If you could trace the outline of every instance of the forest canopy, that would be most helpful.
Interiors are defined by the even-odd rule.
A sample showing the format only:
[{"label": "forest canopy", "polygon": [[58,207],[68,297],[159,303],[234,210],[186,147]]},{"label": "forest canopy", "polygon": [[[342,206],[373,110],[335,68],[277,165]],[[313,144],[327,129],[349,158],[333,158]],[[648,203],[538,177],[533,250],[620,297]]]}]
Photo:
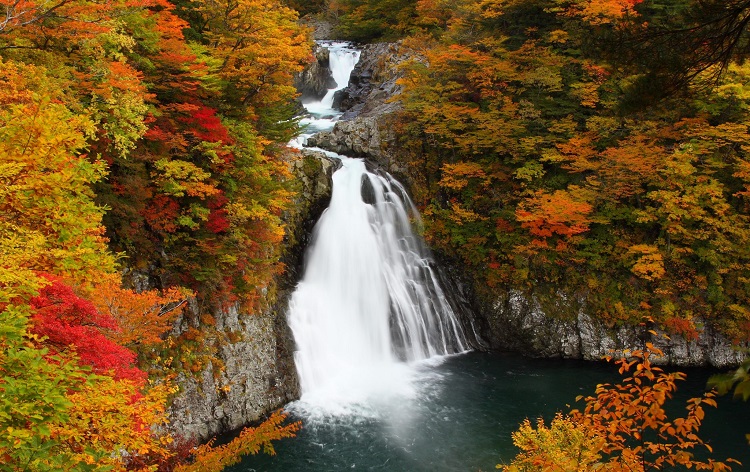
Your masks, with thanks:
[{"label": "forest canopy", "polygon": [[[238,454],[272,449],[270,440],[292,435],[298,424],[283,425],[283,415],[276,415],[258,429],[249,429],[240,441],[222,447],[203,446],[197,450],[165,428],[167,404],[176,392],[177,375],[194,375],[213,363],[219,373],[222,363],[213,355],[218,344],[232,341],[213,327],[210,309],[237,303],[252,313],[282,267],[279,258],[283,227],[280,216],[293,196],[285,143],[296,133],[293,76],[310,60],[310,32],[297,24],[298,13],[274,0],[243,0],[236,2],[105,1],[71,0],[45,1],[8,0],[0,2],[0,333],[0,462],[6,470],[170,470],[178,463],[229,464]],[[172,332],[176,319],[190,315],[190,329]],[[204,309],[184,311],[190,299]]]}]

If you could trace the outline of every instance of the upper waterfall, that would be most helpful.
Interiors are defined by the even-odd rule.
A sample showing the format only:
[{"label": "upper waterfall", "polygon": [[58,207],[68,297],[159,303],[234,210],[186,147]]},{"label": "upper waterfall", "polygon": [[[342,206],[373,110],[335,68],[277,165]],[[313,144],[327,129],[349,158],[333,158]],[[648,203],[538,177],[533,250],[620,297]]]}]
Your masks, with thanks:
[{"label": "upper waterfall", "polygon": [[332,107],[335,93],[347,87],[351,74],[360,58],[360,51],[351,47],[350,43],[344,42],[322,42],[321,44],[329,50],[329,65],[332,76],[336,83],[336,87],[329,89],[325,96],[318,102],[311,102],[304,105],[308,112],[315,114],[338,114]]},{"label": "upper waterfall", "polygon": [[[432,259],[412,226],[421,224],[419,214],[401,184],[387,174],[368,172],[364,161],[329,153],[341,161],[342,167],[333,174],[333,189],[330,204],[316,225],[307,254],[304,274],[291,298],[288,318],[297,346],[295,358],[304,401],[333,408],[399,392],[410,393],[410,363],[469,349],[461,326],[436,276]],[[359,54],[346,44],[336,43],[330,50],[331,66],[336,67],[334,78],[348,78]],[[329,93],[323,101],[304,105],[314,115],[306,120],[315,131],[329,123],[332,127],[335,118],[320,117],[319,112],[330,108]]]}]

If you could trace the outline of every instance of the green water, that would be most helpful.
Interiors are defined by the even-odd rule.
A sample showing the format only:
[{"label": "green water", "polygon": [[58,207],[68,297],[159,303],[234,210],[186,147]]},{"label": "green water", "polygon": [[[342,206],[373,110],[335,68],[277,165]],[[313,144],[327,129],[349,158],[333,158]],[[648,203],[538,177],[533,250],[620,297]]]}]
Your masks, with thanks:
[{"label": "green water", "polygon": [[[293,419],[301,419],[305,425],[296,438],[277,443],[278,455],[249,457],[230,471],[325,471],[348,470],[414,471],[491,471],[499,463],[511,461],[516,453],[510,435],[524,418],[543,417],[548,420],[558,411],[568,411],[576,396],[592,394],[597,383],[615,381],[619,378],[611,365],[571,361],[530,359],[512,355],[470,353],[449,358],[442,364],[421,366],[418,370],[414,397],[398,399],[376,399],[345,414],[327,415],[298,403],[290,405]],[[750,432],[750,405],[722,398],[718,409],[708,409],[702,436],[710,439],[717,460],[731,456],[747,464],[747,468],[735,466],[734,470],[750,470],[750,449],[743,435]],[[682,370],[688,372],[688,381],[679,383],[678,394],[686,397],[699,394],[711,372],[704,370]]]}]

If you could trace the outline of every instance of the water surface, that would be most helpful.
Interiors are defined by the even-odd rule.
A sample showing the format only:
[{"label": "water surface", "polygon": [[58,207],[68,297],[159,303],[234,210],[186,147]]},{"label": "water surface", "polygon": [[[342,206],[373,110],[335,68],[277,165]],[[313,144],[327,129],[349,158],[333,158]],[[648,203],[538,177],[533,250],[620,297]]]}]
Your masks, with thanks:
[{"label": "water surface", "polygon": [[[517,451],[512,444],[511,434],[525,417],[551,419],[556,411],[569,411],[577,395],[592,394],[597,383],[618,380],[616,372],[607,364],[557,360],[530,359],[514,355],[470,353],[447,358],[442,364],[424,364],[415,370],[415,394],[409,397],[386,398],[337,415],[329,415],[310,409],[298,401],[290,405],[292,419],[301,419],[304,425],[297,438],[277,442],[278,456],[251,456],[231,471],[328,471],[345,470],[422,471],[495,471],[495,464],[511,461]],[[718,409],[708,408],[702,436],[709,438],[718,458],[732,456],[750,465],[750,449],[743,435],[750,430],[750,405],[722,398]],[[704,370],[687,370],[689,380],[678,385],[680,395],[699,395],[710,372]],[[737,466],[734,470],[750,470]]]}]

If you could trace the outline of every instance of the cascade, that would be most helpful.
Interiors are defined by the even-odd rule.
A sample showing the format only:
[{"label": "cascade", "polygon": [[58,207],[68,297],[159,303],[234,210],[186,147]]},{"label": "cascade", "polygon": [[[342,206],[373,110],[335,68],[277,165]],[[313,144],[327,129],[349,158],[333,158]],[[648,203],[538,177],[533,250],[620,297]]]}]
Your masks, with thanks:
[{"label": "cascade", "polygon": [[[291,298],[288,319],[297,347],[295,359],[302,391],[302,401],[332,410],[393,394],[410,395],[414,363],[467,350],[468,346],[457,318],[440,285],[429,253],[411,226],[422,224],[419,215],[402,185],[388,174],[368,172],[363,160],[329,153],[341,161],[342,167],[334,173],[331,202],[315,227],[307,253],[304,274]],[[340,89],[345,86],[360,54],[345,43],[329,44],[332,72]],[[339,112],[330,109],[335,88],[320,102],[305,105],[312,114],[305,122],[314,131],[330,128]]]}]

